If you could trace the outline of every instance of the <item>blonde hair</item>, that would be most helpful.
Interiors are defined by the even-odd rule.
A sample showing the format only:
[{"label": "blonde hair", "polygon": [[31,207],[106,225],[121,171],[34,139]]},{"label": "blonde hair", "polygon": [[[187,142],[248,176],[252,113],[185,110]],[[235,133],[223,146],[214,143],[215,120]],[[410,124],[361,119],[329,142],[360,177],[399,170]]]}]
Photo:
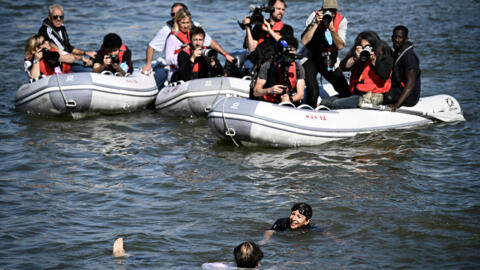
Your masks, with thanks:
[{"label": "blonde hair", "polygon": [[184,19],[185,18],[189,17],[191,22],[191,13],[187,10],[183,8],[182,8],[177,11],[177,12],[174,19],[174,24],[172,30],[175,31],[179,31],[179,25],[180,21]]},{"label": "blonde hair", "polygon": [[25,46],[25,58],[28,59],[33,55],[35,54],[37,48],[41,45],[40,42],[40,36],[38,35],[33,35],[27,39]]}]

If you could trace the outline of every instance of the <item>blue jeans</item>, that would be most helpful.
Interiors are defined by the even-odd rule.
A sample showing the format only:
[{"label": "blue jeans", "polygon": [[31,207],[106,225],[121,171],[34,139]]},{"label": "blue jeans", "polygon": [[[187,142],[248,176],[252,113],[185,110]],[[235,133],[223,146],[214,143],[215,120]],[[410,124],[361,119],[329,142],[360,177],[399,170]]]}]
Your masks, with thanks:
[{"label": "blue jeans", "polygon": [[92,72],[92,67],[85,67],[84,65],[76,63],[72,63],[74,64],[71,64],[71,70],[73,73],[84,72]]},{"label": "blue jeans", "polygon": [[168,76],[168,72],[164,67],[163,65],[155,65],[152,69],[154,72],[154,76],[157,86],[158,90],[161,90],[164,86],[165,81],[166,81]]},{"label": "blue jeans", "polygon": [[331,109],[342,109],[357,108],[360,97],[360,95],[352,95],[348,97],[339,98],[338,96],[334,96],[323,99],[322,98],[321,104]]}]

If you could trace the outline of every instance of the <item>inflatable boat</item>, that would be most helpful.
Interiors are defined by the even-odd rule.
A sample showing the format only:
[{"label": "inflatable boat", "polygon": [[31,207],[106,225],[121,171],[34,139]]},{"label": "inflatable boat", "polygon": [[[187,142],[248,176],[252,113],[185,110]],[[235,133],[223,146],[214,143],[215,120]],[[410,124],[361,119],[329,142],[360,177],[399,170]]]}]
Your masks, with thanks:
[{"label": "inflatable boat", "polygon": [[243,98],[225,98],[217,102],[208,115],[208,124],[213,133],[222,139],[229,140],[237,144],[259,144],[277,147],[290,147],[319,145],[331,141],[350,137],[363,133],[367,133],[392,129],[411,128],[434,123],[438,121],[449,122],[464,121],[462,110],[456,99],[446,94],[421,98],[416,106],[398,108],[396,112],[390,111],[387,106],[364,104],[363,108],[335,110],[314,110],[306,104],[295,109],[292,104],[275,104]]},{"label": "inflatable boat", "polygon": [[81,73],[57,74],[43,78],[35,82],[22,85],[17,91],[15,99],[15,107],[30,114],[45,116],[56,116],[65,115],[77,119],[92,115],[105,114],[115,114],[135,111],[143,109],[153,103],[158,92],[158,90],[153,76],[146,76],[137,71],[128,77],[116,76],[109,74],[87,73]]},{"label": "inflatable boat", "polygon": [[213,104],[221,98],[225,96],[249,97],[250,84],[251,80],[232,77],[214,77],[212,78],[197,79],[189,81],[174,83],[163,88],[158,94],[155,103],[155,107],[158,112],[165,115],[186,117],[195,116],[201,116],[206,117]]}]

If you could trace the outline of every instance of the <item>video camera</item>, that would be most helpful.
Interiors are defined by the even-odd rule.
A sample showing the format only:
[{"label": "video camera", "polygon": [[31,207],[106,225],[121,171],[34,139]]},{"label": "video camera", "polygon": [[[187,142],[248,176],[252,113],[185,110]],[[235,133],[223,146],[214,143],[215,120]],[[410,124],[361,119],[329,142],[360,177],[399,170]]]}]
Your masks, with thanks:
[{"label": "video camera", "polygon": [[[274,9],[273,7],[267,4],[264,4],[260,6],[249,5],[250,13],[251,24],[256,25],[261,25],[263,24],[265,19],[262,13],[263,12],[267,13],[271,13],[275,10]],[[245,26],[250,26],[244,24],[240,22],[238,22],[239,26],[243,29],[245,29]]]},{"label": "video camera", "polygon": [[291,53],[292,47],[288,45],[288,43],[284,40],[280,40],[278,43],[278,49],[277,49],[279,57],[283,57],[283,62],[287,63],[289,64],[293,62],[297,59],[302,59],[303,57],[302,55],[294,53]]}]

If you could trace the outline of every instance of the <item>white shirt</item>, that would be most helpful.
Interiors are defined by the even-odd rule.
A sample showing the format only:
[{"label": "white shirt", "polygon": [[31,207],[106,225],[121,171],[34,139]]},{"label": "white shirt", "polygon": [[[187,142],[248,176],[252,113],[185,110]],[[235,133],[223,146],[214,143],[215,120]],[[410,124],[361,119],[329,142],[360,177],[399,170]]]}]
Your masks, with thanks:
[{"label": "white shirt", "polygon": [[[172,30],[171,29],[168,25],[166,25],[160,29],[157,33],[155,37],[150,41],[149,45],[155,50],[161,53],[165,50],[166,44],[167,39]],[[211,37],[207,34],[206,33],[204,45],[208,47],[211,43]],[[194,26],[200,27],[201,25],[197,22],[193,22]]]}]

